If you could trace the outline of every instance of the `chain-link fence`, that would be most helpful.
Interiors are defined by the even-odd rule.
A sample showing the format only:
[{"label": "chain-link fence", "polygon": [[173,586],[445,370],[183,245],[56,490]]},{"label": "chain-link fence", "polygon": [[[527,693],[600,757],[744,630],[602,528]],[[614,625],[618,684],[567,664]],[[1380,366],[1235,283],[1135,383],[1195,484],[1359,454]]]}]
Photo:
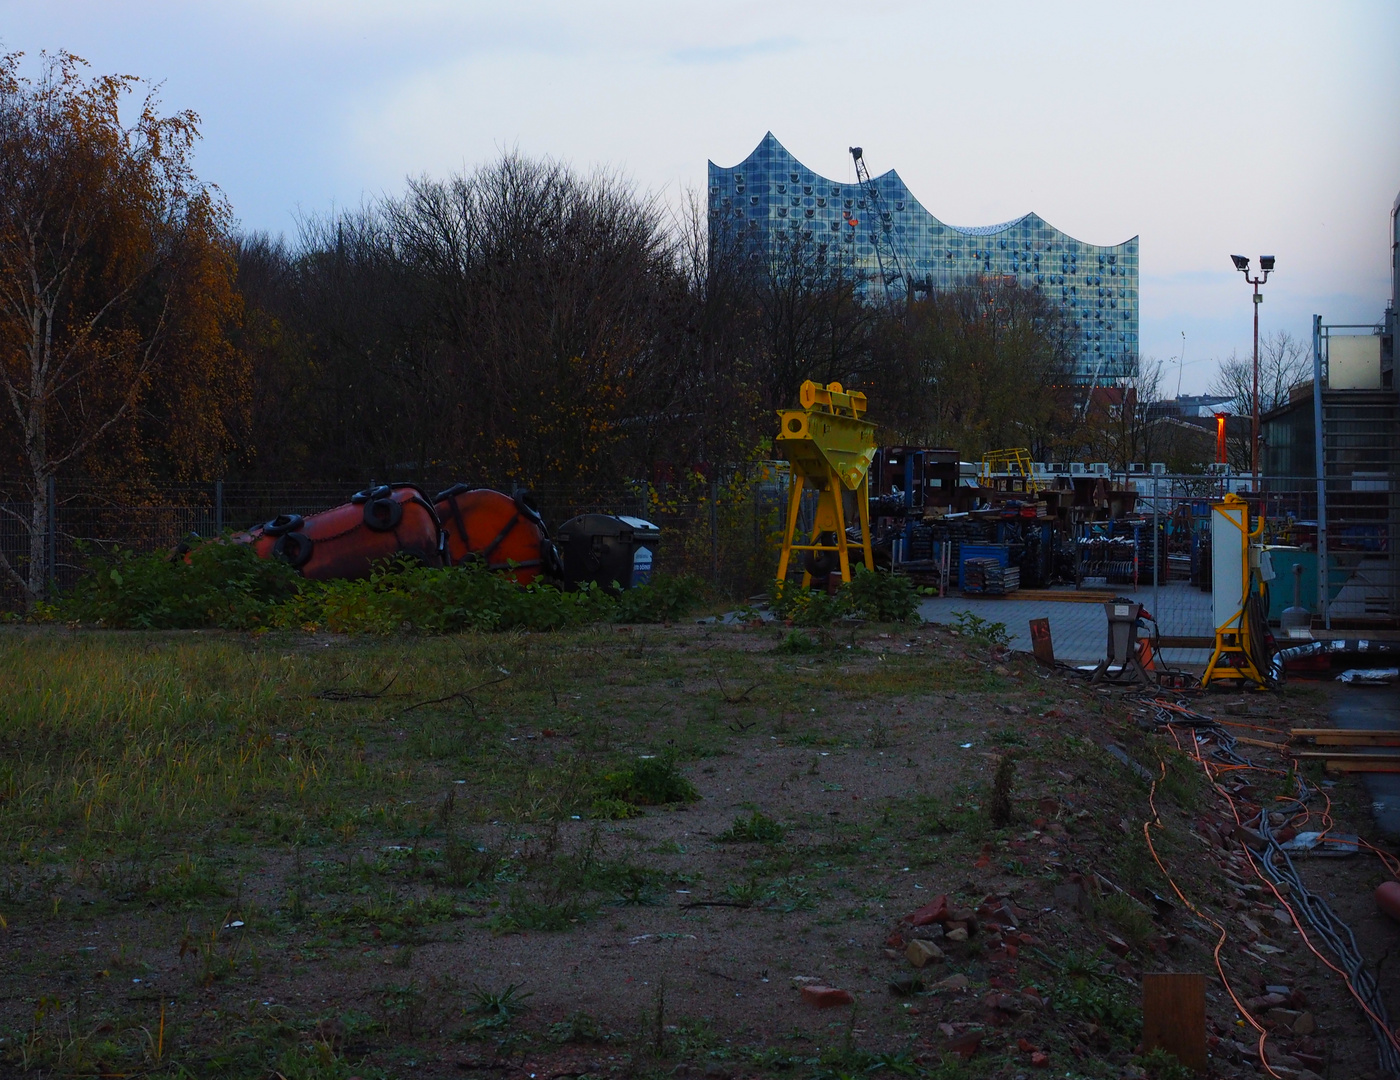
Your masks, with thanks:
[{"label": "chain-link fence", "polygon": [[[0,608],[14,610],[24,606],[24,593],[14,577],[30,580],[30,568],[37,565],[41,593],[50,596],[74,585],[93,560],[121,549],[143,552],[169,549],[192,535],[204,537],[245,529],[285,512],[309,515],[347,502],[356,488],[335,482],[215,481],[206,483],[137,485],[59,478],[49,482],[36,519],[34,502],[23,482],[0,480],[0,550],[14,574],[0,574]],[[701,575],[725,595],[744,596],[764,586],[776,560],[776,538],[785,498],[786,473],[763,465],[726,471],[724,475],[657,484],[639,482],[587,488],[545,484],[530,489],[551,529],[580,513],[602,513],[635,516],[652,521],[663,529],[656,565],[663,572]],[[439,480],[421,485],[430,497],[452,481]],[[484,485],[512,494],[517,486],[506,482]]]},{"label": "chain-link fence", "polygon": [[[922,527],[898,554],[910,567],[946,561],[949,597],[961,597],[961,556],[1001,552],[1020,567],[1026,612],[1006,610],[996,617],[1018,628],[1033,606],[1056,603],[1063,594],[1028,591],[1072,587],[1075,600],[1106,593],[1130,595],[1153,611],[1162,634],[1183,643],[1205,641],[1214,631],[1210,574],[1210,506],[1229,490],[1254,501],[1249,482],[1236,476],[1133,476],[1117,481],[1137,490],[1136,507],[1112,520],[1074,522],[972,515]],[[91,559],[120,547],[137,551],[166,550],[192,534],[206,536],[246,528],[281,513],[311,514],[343,503],[354,493],[351,485],[332,482],[219,481],[200,484],[125,485],[59,479],[50,486],[50,510],[35,523],[32,504],[19,484],[0,485],[0,551],[19,575],[27,577],[33,559],[53,571],[39,574],[46,590],[71,588]],[[736,599],[766,590],[771,584],[786,498],[787,471],[773,462],[665,484],[632,483],[589,488],[543,484],[532,489],[546,521],[554,528],[578,513],[598,512],[642,517],[661,527],[658,569],[696,574]],[[1297,599],[1319,626],[1362,625],[1396,617],[1398,610],[1394,540],[1397,498],[1395,479],[1368,476],[1345,484],[1329,480],[1327,550],[1319,559],[1316,479],[1267,477],[1257,498],[1266,515],[1264,539],[1270,546],[1274,574],[1268,611],[1274,621]],[[23,593],[9,576],[0,581],[0,605],[22,607]],[[447,484],[424,484],[430,495]],[[511,483],[492,485],[510,493]]]}]

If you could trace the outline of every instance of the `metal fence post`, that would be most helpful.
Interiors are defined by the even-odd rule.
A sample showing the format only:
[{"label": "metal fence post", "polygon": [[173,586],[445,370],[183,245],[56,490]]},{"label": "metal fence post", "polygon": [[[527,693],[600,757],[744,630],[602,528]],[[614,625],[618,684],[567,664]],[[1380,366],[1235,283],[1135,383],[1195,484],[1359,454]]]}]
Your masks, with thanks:
[{"label": "metal fence post", "polygon": [[1153,511],[1152,528],[1153,550],[1153,603],[1152,612],[1155,619],[1159,620],[1158,625],[1159,629],[1162,615],[1160,607],[1159,588],[1161,575],[1159,567],[1161,548],[1159,526],[1159,479],[1154,476],[1152,481],[1153,491]]},{"label": "metal fence post", "polygon": [[719,555],[718,532],[718,518],[717,505],[719,486],[717,477],[711,479],[710,492],[710,522],[711,544],[712,578],[713,582],[717,586],[719,582]]},{"label": "metal fence post", "polygon": [[56,591],[56,531],[56,479],[51,474],[46,481],[46,553],[45,594],[46,598],[52,600]]},{"label": "metal fence post", "polygon": [[215,481],[215,535],[222,535],[224,527],[223,490],[223,483],[222,479]]},{"label": "metal fence post", "polygon": [[1317,541],[1316,545],[1319,612],[1322,616],[1324,628],[1330,630],[1330,614],[1326,490],[1326,467],[1325,454],[1322,363],[1322,332],[1320,315],[1313,316],[1313,412],[1315,428],[1314,450],[1317,497]]}]

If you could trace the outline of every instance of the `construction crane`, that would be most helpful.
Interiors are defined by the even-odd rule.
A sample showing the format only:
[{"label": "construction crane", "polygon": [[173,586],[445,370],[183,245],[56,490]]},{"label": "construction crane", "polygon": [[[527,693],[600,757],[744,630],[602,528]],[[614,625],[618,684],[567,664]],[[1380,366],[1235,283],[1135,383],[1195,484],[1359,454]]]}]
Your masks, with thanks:
[{"label": "construction crane", "polygon": [[[902,286],[904,300],[911,302],[919,292],[932,292],[931,277],[918,282],[903,266],[911,260],[901,258],[896,244],[892,215],[886,208],[882,195],[870,175],[863,156],[863,149],[857,146],[848,148],[853,160],[858,182],[873,217],[871,236],[880,273],[880,278],[887,300],[893,302],[901,296],[894,287]],[[857,219],[851,222],[852,226],[860,224]]]}]

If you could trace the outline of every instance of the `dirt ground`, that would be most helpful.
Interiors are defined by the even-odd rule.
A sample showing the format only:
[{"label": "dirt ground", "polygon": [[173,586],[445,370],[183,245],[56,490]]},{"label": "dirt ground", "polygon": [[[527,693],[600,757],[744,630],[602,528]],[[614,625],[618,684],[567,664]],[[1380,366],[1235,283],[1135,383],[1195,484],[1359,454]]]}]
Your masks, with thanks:
[{"label": "dirt ground", "polygon": [[[302,637],[17,634],[3,645],[17,665],[54,649],[89,649],[81,666],[129,664],[133,684],[161,663],[177,664],[197,719],[203,693],[223,703],[193,743],[262,747],[258,776],[292,761],[305,779],[277,788],[237,770],[232,749],[144,824],[115,821],[108,832],[38,817],[34,777],[120,769],[72,737],[8,731],[11,772],[0,937],[0,1073],[284,1078],[841,1075],[1175,1077],[1180,1066],[1140,1048],[1143,972],[1205,973],[1211,1076],[1377,1077],[1376,1042],[1353,998],[1255,876],[1224,796],[1208,784],[1185,729],[1154,730],[1148,706],[949,628],[868,626],[811,634],[770,627],[675,626],[431,643]],[[1375,857],[1299,860],[1306,881],[1349,922],[1389,1001],[1396,1002],[1395,926],[1376,913],[1370,892],[1388,876]],[[1290,726],[1326,726],[1327,689],[1302,683],[1271,694],[1193,696],[1189,705],[1262,742],[1280,742]],[[1260,771],[1225,775],[1237,805],[1269,803],[1292,783],[1279,750],[1244,745]],[[1334,828],[1373,840],[1364,787],[1350,778],[1326,787]],[[459,654],[441,686],[404,689],[393,672],[436,670]],[[906,951],[922,935],[943,955],[916,969]],[[906,917],[944,897],[947,909],[921,928]],[[1264,1027],[1267,1068],[1241,1004]],[[18,696],[46,689],[35,675]]]}]

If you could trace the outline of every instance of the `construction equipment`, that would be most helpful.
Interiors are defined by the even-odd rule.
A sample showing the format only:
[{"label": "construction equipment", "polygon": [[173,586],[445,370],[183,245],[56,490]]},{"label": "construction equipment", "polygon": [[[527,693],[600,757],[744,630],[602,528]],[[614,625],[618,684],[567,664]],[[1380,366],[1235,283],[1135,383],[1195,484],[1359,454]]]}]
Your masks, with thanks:
[{"label": "construction equipment", "polygon": [[1038,491],[1042,486],[1033,475],[1033,465],[1028,448],[1007,448],[987,451],[983,456],[978,476],[979,486],[989,488],[993,486],[993,480],[998,475],[1021,479],[1027,492]]},{"label": "construction equipment", "polygon": [[[797,550],[811,553],[804,566],[803,587],[809,586],[822,555],[836,554],[841,581],[851,581],[844,492],[854,492],[858,517],[862,552],[867,569],[874,570],[869,518],[868,471],[876,452],[875,425],[861,418],[866,410],[866,396],[858,391],[846,392],[838,381],[823,387],[809,380],[800,387],[800,409],[779,410],[780,430],[775,442],[790,464],[789,504],[777,574],[779,582],[786,581],[791,554]],[[794,543],[803,494],[807,489],[819,492],[814,526],[807,544]]]},{"label": "construction equipment", "polygon": [[[895,233],[892,215],[886,208],[883,197],[870,175],[864,159],[862,147],[850,147],[858,182],[864,194],[869,211],[871,241],[880,270],[880,278],[887,300],[893,302],[901,298],[911,302],[919,292],[932,293],[931,275],[917,281],[905,268],[904,263],[908,262],[912,267],[912,260],[901,259],[895,240]],[[848,218],[851,227],[858,227],[859,219]]]},{"label": "construction equipment", "polygon": [[1272,575],[1264,559],[1260,543],[1264,522],[1262,514],[1251,530],[1249,506],[1240,496],[1228,492],[1219,503],[1212,503],[1211,562],[1214,619],[1216,624],[1215,647],[1200,683],[1204,687],[1216,681],[1251,683],[1262,688],[1267,685],[1269,663],[1266,616],[1259,592],[1261,582]]}]

